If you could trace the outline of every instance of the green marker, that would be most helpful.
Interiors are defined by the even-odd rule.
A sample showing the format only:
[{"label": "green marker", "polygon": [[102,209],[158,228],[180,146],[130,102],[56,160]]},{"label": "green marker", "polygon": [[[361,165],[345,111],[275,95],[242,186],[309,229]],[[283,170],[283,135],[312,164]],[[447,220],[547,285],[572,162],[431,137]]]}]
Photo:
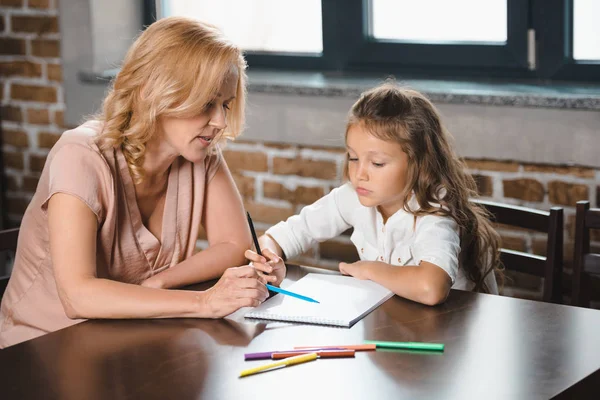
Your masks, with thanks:
[{"label": "green marker", "polygon": [[414,342],[395,342],[377,341],[365,340],[365,344],[375,344],[377,348],[401,349],[418,350],[440,351],[444,351],[444,344],[436,343]]}]

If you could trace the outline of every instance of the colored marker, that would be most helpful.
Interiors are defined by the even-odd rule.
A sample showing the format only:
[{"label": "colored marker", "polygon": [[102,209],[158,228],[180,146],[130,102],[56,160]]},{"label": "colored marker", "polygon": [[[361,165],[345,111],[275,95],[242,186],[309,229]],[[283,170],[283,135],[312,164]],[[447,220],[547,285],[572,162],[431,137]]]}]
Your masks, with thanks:
[{"label": "colored marker", "polygon": [[266,284],[267,289],[271,290],[271,291],[296,298],[306,301],[315,303],[319,303],[320,302],[316,300],[309,297],[305,296],[289,291],[280,288],[269,284]]},{"label": "colored marker", "polygon": [[[316,352],[319,358],[334,358],[355,357],[355,350],[324,350]],[[300,351],[282,352],[276,352],[272,353],[271,358],[274,359],[284,359],[290,357],[296,356],[302,354],[306,354],[310,352],[298,350]]]},{"label": "colored marker", "polygon": [[399,349],[418,350],[440,351],[444,351],[444,344],[439,343],[417,342],[395,342],[377,341],[365,340],[365,343],[370,344],[375,344],[377,348]]},{"label": "colored marker", "polygon": [[275,362],[252,368],[241,371],[239,376],[243,377],[265,371],[269,371],[279,367],[284,367],[298,364],[311,361],[316,360],[318,357],[317,353],[309,353],[285,359]]},{"label": "colored marker", "polygon": [[365,351],[376,350],[376,344],[362,344],[358,345],[346,345],[324,346],[297,346],[293,349],[312,349],[316,348],[321,349],[336,349],[340,348],[358,351]]},{"label": "colored marker", "polygon": [[248,353],[244,354],[244,360],[246,361],[257,360],[272,359],[272,355],[275,353],[283,353],[296,352],[305,354],[311,352],[318,352],[324,350],[347,350],[342,348],[328,348],[326,349],[322,348],[315,347],[311,348],[306,348],[301,350],[299,349],[289,350],[285,350],[262,352]]}]

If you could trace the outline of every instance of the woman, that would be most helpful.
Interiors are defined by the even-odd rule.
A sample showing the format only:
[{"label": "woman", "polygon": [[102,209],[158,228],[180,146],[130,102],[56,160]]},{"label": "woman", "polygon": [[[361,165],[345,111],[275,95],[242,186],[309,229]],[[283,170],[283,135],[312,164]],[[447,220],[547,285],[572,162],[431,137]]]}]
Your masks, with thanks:
[{"label": "woman", "polygon": [[[218,147],[225,138],[235,138],[242,130],[245,101],[245,62],[240,50],[229,42],[213,27],[190,19],[174,17],[160,20],[143,32],[130,49],[97,118],[65,133],[50,152],[36,192],[23,218],[13,273],[0,309],[0,347],[9,346],[90,318],[115,318],[222,317],[244,306],[256,306],[268,296],[264,278],[256,272],[266,265],[234,267],[244,263],[244,251],[252,246],[241,199]],[[204,292],[165,290],[220,277],[218,284]],[[210,248],[193,255],[200,225],[206,228]]]}]

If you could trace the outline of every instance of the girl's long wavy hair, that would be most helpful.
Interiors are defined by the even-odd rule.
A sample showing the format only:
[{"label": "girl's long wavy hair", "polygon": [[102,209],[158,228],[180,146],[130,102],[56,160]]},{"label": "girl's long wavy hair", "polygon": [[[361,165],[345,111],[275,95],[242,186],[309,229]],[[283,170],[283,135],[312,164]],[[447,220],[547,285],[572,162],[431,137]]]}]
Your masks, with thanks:
[{"label": "girl's long wavy hair", "polygon": [[382,140],[399,143],[408,157],[407,183],[402,196],[408,200],[413,192],[420,208],[411,211],[408,202],[404,202],[404,210],[416,216],[433,215],[450,216],[456,221],[460,229],[461,249],[460,264],[465,270],[467,278],[475,283],[475,291],[491,292],[485,283],[486,274],[498,272],[502,278],[499,256],[500,238],[490,222],[489,213],[482,207],[468,200],[477,196],[476,183],[471,175],[466,172],[466,165],[455,153],[450,143],[450,135],[441,123],[440,115],[432,103],[423,95],[416,91],[400,87],[394,81],[389,81],[363,93],[350,110],[348,121],[346,136],[350,127],[360,124],[371,134]]},{"label": "girl's long wavy hair", "polygon": [[234,68],[238,73],[237,92],[226,117],[227,128],[220,136],[220,140],[226,138],[233,139],[241,133],[244,123],[246,80],[246,63],[240,49],[223,37],[222,33],[214,26],[184,17],[168,17],[153,23],[138,37],[129,50],[120,69],[104,101],[102,111],[95,118],[104,122],[103,130],[97,138],[98,146],[104,150],[120,147],[124,155],[135,182],[140,184],[144,177],[143,165],[146,143],[157,133],[159,117],[189,118],[201,114],[215,97],[223,82]]}]

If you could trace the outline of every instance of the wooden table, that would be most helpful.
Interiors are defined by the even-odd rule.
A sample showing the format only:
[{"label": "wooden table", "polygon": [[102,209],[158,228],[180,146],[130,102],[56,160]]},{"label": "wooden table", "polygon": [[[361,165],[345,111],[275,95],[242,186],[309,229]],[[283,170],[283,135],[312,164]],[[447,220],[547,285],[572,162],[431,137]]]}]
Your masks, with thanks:
[{"label": "wooden table", "polygon": [[[544,399],[559,395],[569,399],[575,392],[578,398],[586,398],[588,391],[598,387],[600,363],[600,311],[454,290],[445,304],[430,308],[395,296],[350,329],[329,327],[256,322],[244,319],[242,310],[225,320],[181,320],[89,321],[0,351],[0,398],[5,399],[232,399],[421,399]],[[440,354],[426,354],[403,351],[358,352],[355,359],[325,359],[239,379],[238,375],[241,370],[265,361],[243,362],[243,353],[291,348],[297,345],[314,345],[360,343],[366,339],[378,340],[439,342],[447,344],[445,352]],[[291,282],[312,269],[290,266],[289,278]]]}]

